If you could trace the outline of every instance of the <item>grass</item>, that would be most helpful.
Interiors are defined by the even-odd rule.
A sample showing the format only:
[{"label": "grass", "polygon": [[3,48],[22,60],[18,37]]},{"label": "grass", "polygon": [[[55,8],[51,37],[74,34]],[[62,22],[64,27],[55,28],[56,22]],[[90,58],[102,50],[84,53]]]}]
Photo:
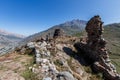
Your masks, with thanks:
[{"label": "grass", "polygon": [[93,73],[90,67],[91,66],[83,66],[86,72],[93,75],[90,76],[90,80],[103,80],[102,73]]},{"label": "grass", "polygon": [[54,61],[54,64],[58,66],[62,66],[61,62],[57,59],[58,60]]},{"label": "grass", "polygon": [[22,75],[25,79],[26,80],[40,80],[37,78],[37,74],[33,73],[31,70],[27,69],[22,73],[21,77]]},{"label": "grass", "polygon": [[92,77],[91,75],[90,80],[105,80],[102,78],[102,74],[98,73],[99,74],[92,74]]},{"label": "grass", "polygon": [[3,70],[7,68],[3,66],[0,66],[0,70]]},{"label": "grass", "polygon": [[[25,79],[26,80],[41,80],[39,79],[38,79],[37,75],[39,75],[34,73],[35,72],[31,72],[33,71],[28,68],[34,65],[34,57],[29,61],[30,62],[25,65],[26,69],[26,70],[22,72],[21,77],[22,75]],[[32,57],[31,56],[31,55],[28,54],[28,56]],[[24,61],[23,64],[25,64]]]},{"label": "grass", "polygon": [[111,24],[113,25],[108,25],[105,27],[104,36],[108,43],[107,42],[107,47],[110,51],[110,59],[111,59],[113,64],[114,64],[116,68],[118,73],[120,73],[120,24]]},{"label": "grass", "polygon": [[86,34],[85,31],[80,31],[82,32],[78,32],[72,35],[77,37],[84,36]]}]

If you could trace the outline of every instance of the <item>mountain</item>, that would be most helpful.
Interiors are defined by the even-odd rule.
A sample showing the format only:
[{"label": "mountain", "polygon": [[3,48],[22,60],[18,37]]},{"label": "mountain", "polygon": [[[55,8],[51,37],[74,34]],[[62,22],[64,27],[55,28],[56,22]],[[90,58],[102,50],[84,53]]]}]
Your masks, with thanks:
[{"label": "mountain", "polygon": [[68,21],[64,23],[57,25],[54,26],[50,28],[49,29],[42,32],[37,33],[30,36],[26,38],[22,41],[23,42],[19,44],[23,44],[27,42],[31,41],[35,39],[38,39],[42,37],[46,37],[47,34],[48,36],[49,32],[51,37],[52,37],[55,29],[59,28],[59,29],[63,30],[65,34],[70,35],[72,35],[79,32],[83,31],[85,26],[87,22],[87,21],[76,19],[75,19],[71,21]]},{"label": "mountain", "polygon": [[15,45],[16,47],[16,44],[24,38],[24,36],[17,34],[8,32],[4,30],[0,29],[0,55],[4,53],[5,51],[5,54],[7,50],[12,49]]},{"label": "mountain", "polygon": [[18,34],[9,32],[4,30],[0,29],[0,33],[1,35],[12,36],[18,38],[25,38],[25,36],[23,35]]},{"label": "mountain", "polygon": [[0,46],[6,46],[6,45],[18,42],[24,38],[26,38],[22,35],[21,35],[13,33],[8,32],[4,30],[0,29]]}]

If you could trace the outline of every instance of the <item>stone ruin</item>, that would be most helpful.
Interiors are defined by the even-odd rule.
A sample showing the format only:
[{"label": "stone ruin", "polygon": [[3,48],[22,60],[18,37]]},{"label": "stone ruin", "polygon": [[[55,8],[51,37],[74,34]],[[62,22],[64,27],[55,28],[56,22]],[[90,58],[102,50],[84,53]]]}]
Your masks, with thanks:
[{"label": "stone ruin", "polygon": [[[106,41],[104,41],[103,37],[102,39],[103,27],[102,26],[103,22],[102,22],[100,17],[99,16],[95,16],[89,20],[87,24],[85,29],[87,33],[88,38],[87,42],[91,47],[96,48],[97,44],[99,44],[99,42],[103,42],[101,43],[105,42],[106,43]],[[103,45],[105,45],[104,43]],[[100,47],[101,47],[101,46],[100,45]]]},{"label": "stone ruin", "polygon": [[55,31],[53,37],[54,38],[60,37],[63,36],[63,30],[59,29],[55,29]]},{"label": "stone ruin", "polygon": [[103,30],[103,25],[102,27],[103,21],[102,23],[101,19],[99,15],[95,15],[97,16],[92,17],[88,22],[85,28],[85,29],[87,33],[87,39],[85,40],[80,40],[82,41],[78,44],[73,45],[77,48],[76,49],[82,53],[83,53],[85,61],[86,59],[87,61],[85,62],[88,62],[91,66],[91,67],[94,72],[102,73],[103,75],[104,80],[120,80],[120,76],[116,71],[116,69],[114,65],[112,64],[110,59],[109,58],[108,52],[106,48],[106,43],[107,43],[102,36]]}]

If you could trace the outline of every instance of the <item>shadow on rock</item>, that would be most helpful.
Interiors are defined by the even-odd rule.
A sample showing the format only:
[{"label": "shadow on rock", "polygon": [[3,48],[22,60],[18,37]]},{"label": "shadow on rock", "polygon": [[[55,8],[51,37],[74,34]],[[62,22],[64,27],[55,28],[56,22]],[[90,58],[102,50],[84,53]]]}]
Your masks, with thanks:
[{"label": "shadow on rock", "polygon": [[84,66],[88,66],[88,65],[80,53],[77,53],[70,48],[68,47],[63,47],[64,52],[71,57],[78,61],[79,61],[80,64]]}]

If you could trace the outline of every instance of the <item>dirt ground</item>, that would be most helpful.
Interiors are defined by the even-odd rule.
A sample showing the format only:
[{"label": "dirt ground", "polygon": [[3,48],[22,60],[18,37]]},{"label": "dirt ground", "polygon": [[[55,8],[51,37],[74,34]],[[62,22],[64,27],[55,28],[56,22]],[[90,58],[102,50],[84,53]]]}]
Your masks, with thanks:
[{"label": "dirt ground", "polygon": [[22,55],[15,53],[10,53],[12,54],[7,54],[3,56],[0,56],[0,80],[25,80],[21,75],[24,70],[25,72],[26,67],[29,63],[32,58],[31,56],[26,55]]}]

